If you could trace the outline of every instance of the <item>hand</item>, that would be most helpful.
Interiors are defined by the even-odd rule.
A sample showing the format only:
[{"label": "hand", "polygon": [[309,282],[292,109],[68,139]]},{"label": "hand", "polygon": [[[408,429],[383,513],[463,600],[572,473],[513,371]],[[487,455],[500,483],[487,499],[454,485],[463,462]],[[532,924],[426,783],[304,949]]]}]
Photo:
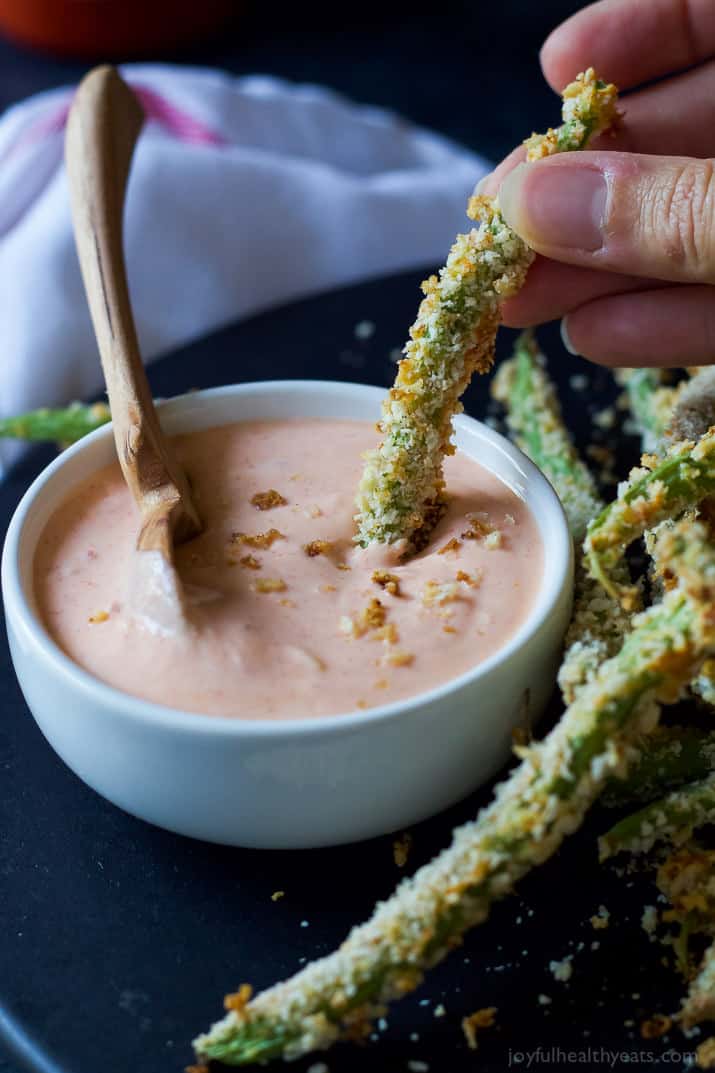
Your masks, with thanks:
[{"label": "hand", "polygon": [[715,0],[601,0],[573,16],[550,34],[541,52],[542,71],[557,92],[589,65],[624,91],[659,78],[664,80],[622,97],[623,125],[614,136],[601,136],[591,151],[559,155],[526,165],[523,150],[515,150],[484,182],[479,192],[499,196],[503,214],[511,226],[539,253],[521,293],[504,304],[504,323],[520,328],[561,316],[565,344],[571,352],[611,366],[690,365],[715,362],[715,159]]}]

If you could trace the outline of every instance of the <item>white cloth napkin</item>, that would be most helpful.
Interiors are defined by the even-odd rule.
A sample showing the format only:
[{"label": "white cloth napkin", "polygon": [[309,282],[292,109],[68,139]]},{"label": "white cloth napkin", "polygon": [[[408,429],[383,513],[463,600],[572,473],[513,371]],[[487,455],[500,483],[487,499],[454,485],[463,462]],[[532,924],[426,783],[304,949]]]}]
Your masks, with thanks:
[{"label": "white cloth napkin", "polygon": [[[265,77],[232,78],[217,71],[129,64],[122,73],[142,97],[149,118],[136,151],[127,199],[125,239],[129,278],[142,353],[148,360],[217,326],[287,300],[376,275],[443,260],[455,234],[466,227],[465,198],[487,168],[482,158],[379,109],[357,107],[322,87],[293,85]],[[62,161],[64,126],[72,88],[41,94],[10,109],[0,121],[0,417],[38,406],[61,404],[97,391],[102,379],[73,242],[66,180]],[[0,469],[15,453],[11,445],[0,443]]]}]

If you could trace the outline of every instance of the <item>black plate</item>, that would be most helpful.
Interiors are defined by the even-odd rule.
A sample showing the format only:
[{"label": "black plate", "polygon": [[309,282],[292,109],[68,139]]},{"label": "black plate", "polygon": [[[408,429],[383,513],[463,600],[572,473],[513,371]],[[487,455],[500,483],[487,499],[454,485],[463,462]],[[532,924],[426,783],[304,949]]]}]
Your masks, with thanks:
[{"label": "black plate", "polygon": [[[247,980],[259,989],[296,970],[304,960],[328,953],[398,880],[390,837],[329,851],[263,852],[219,847],[168,834],[122,813],[81,783],[47,746],[23,702],[3,639],[0,648],[0,683],[3,706],[0,730],[0,831],[4,844],[0,861],[0,1038],[23,1067],[45,1073],[160,1073],[181,1070],[191,1059],[190,1038],[221,1014],[221,995]],[[679,1035],[643,1042],[637,1026],[646,1015],[676,1008],[680,985],[661,963],[663,952],[638,926],[643,907],[657,895],[649,879],[625,879],[597,865],[595,837],[613,818],[601,813],[549,864],[522,883],[518,896],[500,905],[416,994],[394,1007],[378,1040],[363,1047],[341,1045],[325,1056],[331,1073],[399,1073],[415,1060],[440,1073],[517,1068],[550,1069],[577,1061],[580,1069],[622,1068],[629,1060],[673,1073],[683,1062],[663,1059],[664,1052],[693,1050]],[[393,377],[395,354],[415,313],[421,274],[410,273],[313,298],[226,328],[153,365],[150,376],[155,393],[164,395],[241,380],[310,377],[388,384]],[[553,357],[571,425],[583,438],[592,438],[590,415],[614,397],[609,375],[567,357],[551,327],[542,336]],[[487,790],[415,829],[410,870],[447,845],[452,827],[472,816],[489,795]],[[0,484],[0,532],[4,532],[17,500],[53,452],[38,449]],[[481,1034],[478,1056],[467,1050],[460,1028],[462,1016],[487,1005],[498,1006],[497,1027]],[[571,982],[556,983],[548,963],[574,954]],[[480,383],[469,390],[466,408],[480,417],[486,412],[486,387]],[[609,930],[594,931],[589,920],[602,903],[612,914]],[[636,456],[635,443],[619,437],[620,470]],[[375,324],[374,335],[361,341],[353,330],[360,320]],[[588,386],[568,387],[572,373],[588,375]],[[292,1066],[299,1073],[322,1056]],[[280,888],[286,896],[274,904],[270,894]]]}]

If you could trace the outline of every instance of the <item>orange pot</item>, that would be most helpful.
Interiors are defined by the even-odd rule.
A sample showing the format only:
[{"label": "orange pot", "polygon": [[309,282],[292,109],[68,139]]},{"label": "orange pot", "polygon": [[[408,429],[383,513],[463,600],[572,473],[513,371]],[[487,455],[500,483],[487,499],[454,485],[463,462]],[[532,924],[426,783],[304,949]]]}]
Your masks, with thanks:
[{"label": "orange pot", "polygon": [[92,59],[165,53],[211,35],[227,22],[240,6],[236,0],[143,0],[0,0],[0,32],[22,44],[55,53]]}]

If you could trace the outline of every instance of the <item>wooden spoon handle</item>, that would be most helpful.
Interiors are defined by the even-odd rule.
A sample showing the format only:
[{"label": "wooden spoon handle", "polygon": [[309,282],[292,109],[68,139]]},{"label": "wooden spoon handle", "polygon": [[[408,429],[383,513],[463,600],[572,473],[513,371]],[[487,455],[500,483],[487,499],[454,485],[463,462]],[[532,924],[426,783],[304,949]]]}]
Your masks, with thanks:
[{"label": "wooden spoon handle", "polygon": [[140,353],[129,296],[122,244],[122,222],[125,193],[133,152],[144,119],[143,110],[134,94],[111,65],[93,69],[81,82],[70,111],[65,142],[65,151],[76,244],[91,316],[99,348],[110,403],[117,452],[124,476],[144,516],[159,506],[175,502],[177,516],[171,520],[176,540],[186,538],[201,529],[185,478],[161,432]]}]

